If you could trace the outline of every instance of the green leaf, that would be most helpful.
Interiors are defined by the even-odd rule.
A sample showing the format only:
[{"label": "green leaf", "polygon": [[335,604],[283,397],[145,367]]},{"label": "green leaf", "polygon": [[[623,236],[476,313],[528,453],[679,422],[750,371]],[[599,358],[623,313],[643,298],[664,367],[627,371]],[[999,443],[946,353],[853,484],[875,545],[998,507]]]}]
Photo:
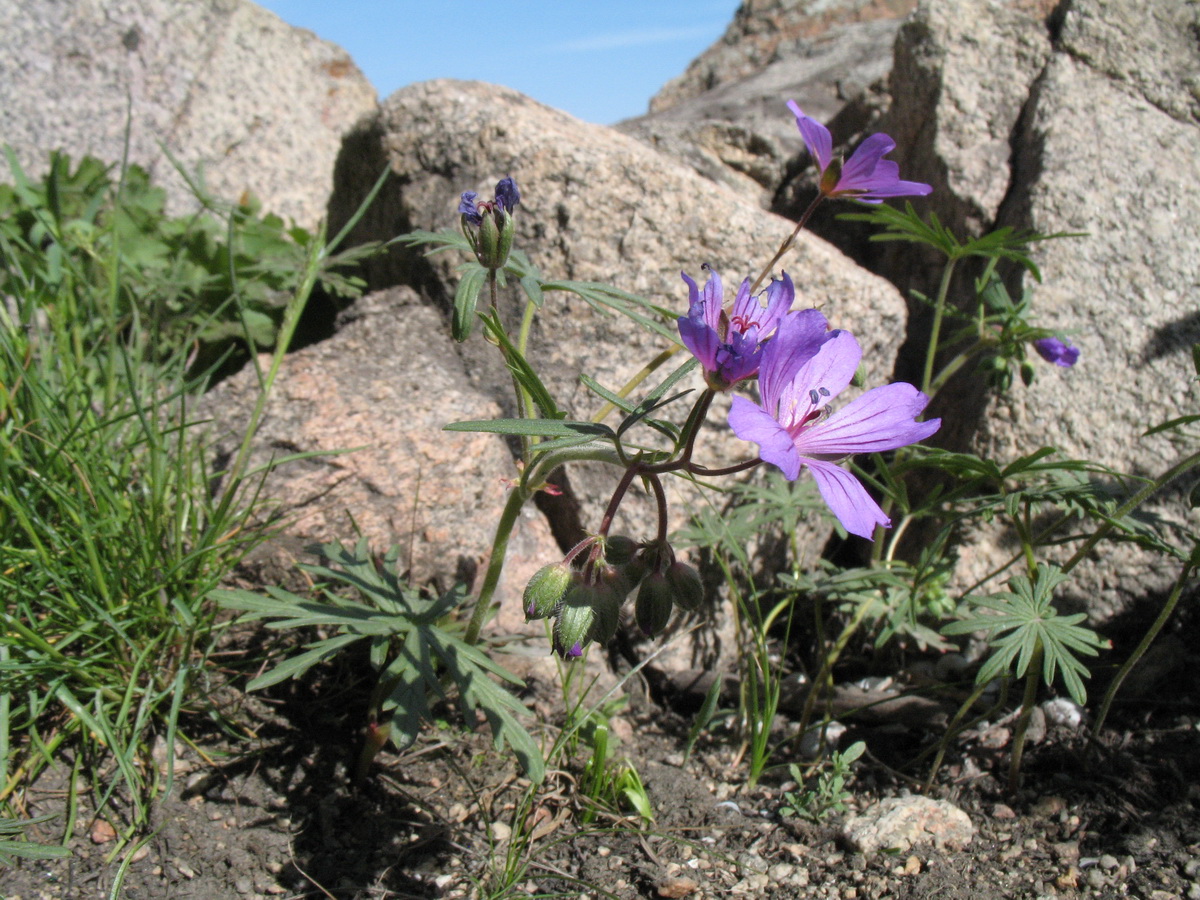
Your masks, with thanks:
[{"label": "green leaf", "polygon": [[496,419],[492,420],[475,420],[448,424],[444,429],[448,431],[490,433],[521,436],[564,437],[583,437],[589,440],[597,438],[615,439],[615,433],[609,426],[585,421],[537,419]]},{"label": "green leaf", "polygon": [[455,341],[463,342],[471,335],[478,299],[488,275],[488,270],[478,263],[466,263],[462,268],[462,274],[456,292],[452,320],[452,334]]},{"label": "green leaf", "polygon": [[1052,686],[1059,671],[1072,698],[1081,705],[1087,701],[1083,679],[1091,677],[1089,672],[1077,655],[1096,656],[1099,650],[1108,646],[1107,642],[1093,631],[1080,625],[1086,618],[1083,614],[1061,615],[1052,604],[1053,592],[1068,579],[1055,565],[1039,565],[1034,579],[1015,575],[1009,582],[1010,591],[983,598],[968,598],[971,606],[986,611],[943,627],[942,634],[961,634],[979,631],[987,632],[992,653],[977,673],[977,683],[982,684],[1008,673],[1023,678],[1040,649],[1042,653],[1042,679],[1047,686]]},{"label": "green leaf", "polygon": [[[440,596],[423,593],[401,582],[397,568],[398,550],[394,548],[378,559],[363,540],[351,551],[337,542],[321,548],[326,564],[302,566],[324,584],[320,591],[326,602],[307,599],[274,587],[264,596],[244,591],[214,591],[209,596],[223,607],[243,610],[254,618],[269,619],[268,627],[283,628],[314,626],[336,629],[338,633],[305,646],[305,651],[285,660],[249,684],[254,690],[300,674],[359,640],[372,639],[371,662],[379,671],[381,714],[390,716],[390,733],[397,746],[406,747],[415,740],[423,723],[430,718],[429,697],[443,698],[445,685],[454,684],[468,717],[477,709],[488,719],[497,747],[510,746],[530,778],[539,783],[546,773],[540,747],[517,718],[526,712],[524,705],[495,679],[519,687],[523,683],[477,647],[467,644],[456,634],[453,614],[468,595],[460,584]],[[355,588],[358,597],[348,597],[332,591],[335,586]]]},{"label": "green leaf", "polygon": [[362,635],[351,633],[328,638],[308,645],[306,652],[288,658],[270,670],[250,681],[247,685],[247,690],[254,692],[291,678],[301,675],[314,665],[333,657],[349,644],[361,639]]},{"label": "green leaf", "polygon": [[506,364],[516,382],[527,391],[541,417],[549,419],[559,419],[563,416],[549,391],[519,350],[512,342],[499,319],[498,313],[494,310],[481,317],[485,328],[495,341],[505,359]]},{"label": "green leaf", "polygon": [[568,291],[577,295],[602,314],[618,313],[630,319],[646,330],[659,335],[677,345],[679,341],[677,329],[669,327],[668,323],[673,323],[677,314],[665,308],[660,307],[641,297],[602,283],[563,280],[542,283],[542,291]]}]

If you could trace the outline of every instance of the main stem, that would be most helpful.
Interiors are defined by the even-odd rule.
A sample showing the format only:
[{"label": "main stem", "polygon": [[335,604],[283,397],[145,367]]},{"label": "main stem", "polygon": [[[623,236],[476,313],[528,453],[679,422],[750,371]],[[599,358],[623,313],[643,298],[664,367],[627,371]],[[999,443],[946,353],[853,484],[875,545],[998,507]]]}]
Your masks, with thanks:
[{"label": "main stem", "polygon": [[958,261],[952,258],[948,262],[944,270],[935,302],[933,319],[926,356],[921,391],[928,395],[933,382],[934,366],[940,339],[940,332],[952,276]]},{"label": "main stem", "polygon": [[801,216],[794,230],[781,244],[775,254],[759,274],[751,287],[750,294],[755,294],[767,277],[771,275],[775,266],[787,251],[792,248],[799,233],[805,226],[816,208],[825,196],[819,192]]}]

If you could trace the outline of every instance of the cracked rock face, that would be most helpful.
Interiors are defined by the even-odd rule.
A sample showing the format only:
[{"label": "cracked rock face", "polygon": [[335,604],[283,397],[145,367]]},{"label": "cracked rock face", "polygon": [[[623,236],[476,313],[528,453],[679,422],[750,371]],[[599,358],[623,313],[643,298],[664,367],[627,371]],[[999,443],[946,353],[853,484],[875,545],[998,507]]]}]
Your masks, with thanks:
[{"label": "cracked rock face", "polygon": [[26,172],[41,174],[51,149],[64,149],[76,160],[88,153],[114,165],[123,159],[128,128],[128,158],[149,170],[157,185],[167,188],[170,211],[181,212],[196,207],[190,192],[159,143],[191,171],[202,165],[207,186],[221,200],[234,203],[247,190],[262,199],[265,208],[312,230],[325,212],[334,161],[343,135],[358,118],[376,108],[375,91],[343,49],[287,23],[248,0],[68,0],[23,3],[6,0],[0,4],[0,105],[5,120],[0,140],[13,146]]},{"label": "cracked rock face", "polygon": [[[1010,291],[1031,290],[1037,324],[1063,330],[1082,351],[1079,363],[1068,371],[1040,365],[1036,382],[993,400],[965,379],[940,411],[948,424],[946,438],[1006,462],[1047,444],[1129,474],[1153,475],[1166,469],[1179,454],[1166,437],[1143,435],[1149,427],[1193,409],[1190,345],[1200,339],[1194,296],[1200,268],[1195,248],[1200,240],[1200,130],[1196,86],[1200,64],[1200,4],[1160,0],[1147,4],[1123,0],[1073,0],[1047,21],[1017,5],[940,0],[924,4],[900,33],[891,87],[895,102],[881,126],[894,129],[902,169],[936,185],[930,204],[942,220],[970,233],[1004,224],[1047,234],[1069,232],[1080,236],[1040,243],[1032,249],[1044,282],[1013,280]],[[1097,620],[1107,618],[1134,598],[1166,589],[1176,573],[1160,557],[1126,545],[1111,546],[1079,569],[1064,593]],[[963,571],[969,582],[1015,550],[1010,535],[992,527],[963,537]],[[1181,521],[1191,515],[1182,496],[1168,490],[1150,508],[1154,514]]]}]

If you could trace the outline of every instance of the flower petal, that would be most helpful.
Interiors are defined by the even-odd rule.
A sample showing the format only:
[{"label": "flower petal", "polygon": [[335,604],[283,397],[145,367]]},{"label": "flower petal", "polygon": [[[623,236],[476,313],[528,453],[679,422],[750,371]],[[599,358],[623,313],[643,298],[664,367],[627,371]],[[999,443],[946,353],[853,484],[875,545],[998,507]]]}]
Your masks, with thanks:
[{"label": "flower petal", "polygon": [[853,474],[830,462],[806,459],[802,461],[810,469],[823,499],[845,529],[850,533],[871,540],[876,525],[890,526],[890,520]]},{"label": "flower petal", "polygon": [[495,199],[500,209],[511,214],[520,201],[520,193],[515,181],[510,176],[502,179],[497,183],[495,191]]},{"label": "flower petal", "polygon": [[[862,183],[877,175],[884,177],[889,170],[885,165],[882,171],[877,172],[881,165],[881,158],[896,147],[894,140],[884,133],[875,133],[866,138],[845,163],[837,187],[836,191],[863,189]],[[894,170],[892,181],[897,180],[899,175],[898,164],[886,160]]]},{"label": "flower petal", "polygon": [[817,351],[795,374],[788,385],[779,392],[779,404],[777,408],[767,407],[778,414],[780,422],[786,427],[796,425],[811,412],[822,408],[848,385],[855,373],[862,355],[861,347],[849,331],[834,331],[829,333]]},{"label": "flower petal", "polygon": [[1033,341],[1034,346],[1039,355],[1045,360],[1061,367],[1072,367],[1077,361],[1080,354],[1079,349],[1055,337],[1051,336]]},{"label": "flower petal", "polygon": [[831,135],[826,127],[811,117],[806,115],[793,99],[786,104],[796,117],[797,125],[807,148],[822,172],[829,166],[832,159],[832,142]]},{"label": "flower petal", "polygon": [[678,329],[683,344],[701,364],[705,371],[714,372],[717,367],[717,353],[721,346],[717,333],[703,320],[702,310],[677,318]]},{"label": "flower petal", "polygon": [[795,375],[818,351],[831,335],[825,316],[816,309],[807,309],[794,312],[786,316],[780,324],[775,337],[767,345],[763,352],[760,376],[760,391],[765,409],[777,410],[781,393],[793,379]]},{"label": "flower petal", "polygon": [[786,478],[793,481],[798,477],[800,469],[800,458],[790,435],[771,415],[746,398],[734,396],[728,418],[730,427],[739,438],[759,445],[761,459],[780,468]]},{"label": "flower petal", "polygon": [[839,457],[858,453],[890,450],[923,440],[937,431],[940,426],[940,418],[918,423],[915,419],[928,404],[928,398],[911,384],[895,383],[875,388],[853,401],[826,421],[807,428],[795,439],[801,455]]}]

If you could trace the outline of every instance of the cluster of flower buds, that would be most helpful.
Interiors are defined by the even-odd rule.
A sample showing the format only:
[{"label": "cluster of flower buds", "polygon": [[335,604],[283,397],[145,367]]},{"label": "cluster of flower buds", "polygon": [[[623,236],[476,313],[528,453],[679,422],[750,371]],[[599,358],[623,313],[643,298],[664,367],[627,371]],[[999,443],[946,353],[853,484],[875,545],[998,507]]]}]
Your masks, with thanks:
[{"label": "cluster of flower buds", "polygon": [[[644,635],[652,637],[665,629],[675,606],[694,611],[703,600],[703,587],[696,569],[675,559],[673,549],[664,542],[641,544],[623,535],[587,538],[561,562],[545,566],[532,577],[524,591],[523,604],[527,620],[554,618],[553,643],[555,652],[566,658],[578,658],[590,642],[607,643],[617,631],[624,602],[636,588],[635,618]],[[582,558],[585,562],[577,567],[572,563]]]},{"label": "cluster of flower buds", "polygon": [[508,176],[497,183],[493,200],[476,202],[477,193],[473,191],[462,192],[458,209],[460,214],[463,233],[472,246],[480,264],[495,271],[504,267],[512,247],[514,232],[513,212],[521,199],[515,180]]}]

